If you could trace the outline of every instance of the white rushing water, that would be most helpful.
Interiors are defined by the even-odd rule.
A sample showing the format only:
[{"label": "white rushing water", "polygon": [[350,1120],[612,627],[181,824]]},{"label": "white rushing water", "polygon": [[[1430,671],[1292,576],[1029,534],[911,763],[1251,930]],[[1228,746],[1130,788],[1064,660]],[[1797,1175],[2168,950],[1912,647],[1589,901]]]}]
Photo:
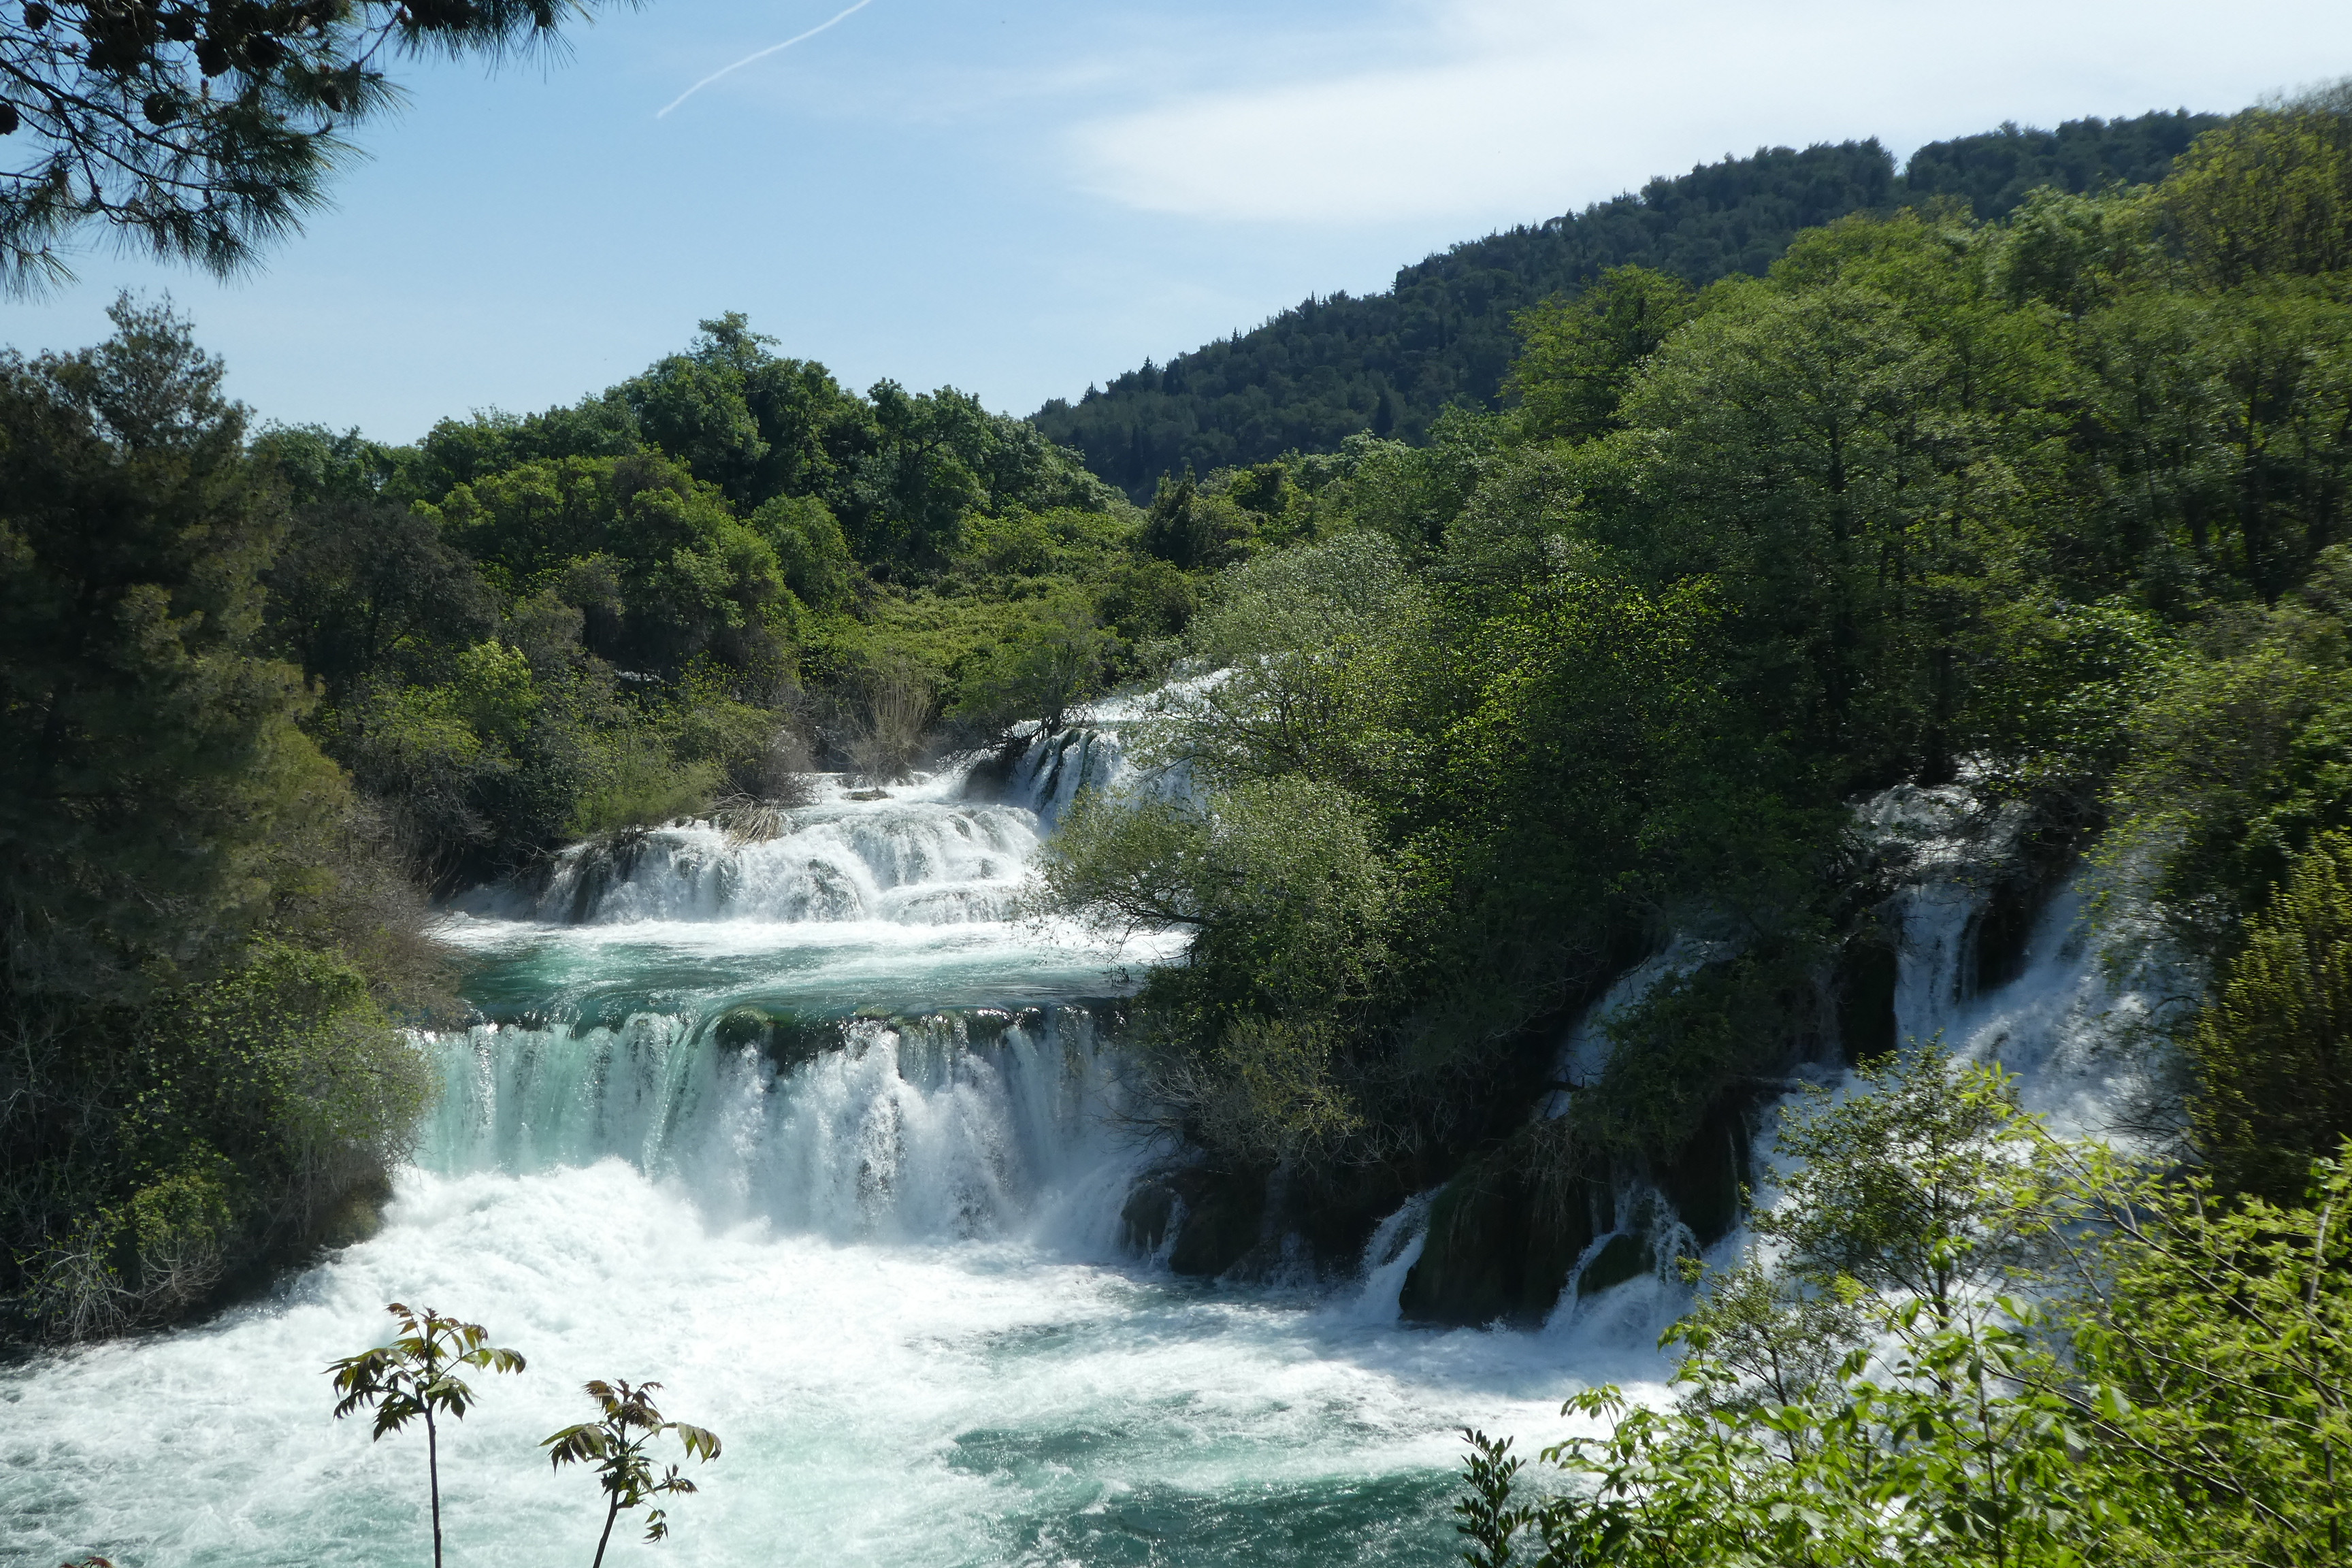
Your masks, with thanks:
[{"label": "white rushing water", "polygon": [[[1561,1309],[1541,1333],[1402,1327],[1396,1293],[1420,1251],[1425,1193],[1379,1228],[1357,1282],[1315,1292],[1184,1282],[1121,1249],[1119,1206],[1150,1151],[1121,1128],[1118,1062],[1102,1039],[1139,960],[1005,918],[1028,855],[1079,785],[1118,776],[1116,739],[1086,731],[1034,741],[994,801],[965,799],[955,775],[861,802],[836,788],[755,844],[703,826],[666,828],[602,866],[577,855],[543,890],[482,898],[449,921],[488,1023],[433,1040],[446,1090],[378,1232],[205,1325],[0,1370],[0,1563],[42,1565],[100,1551],[121,1564],[364,1565],[425,1560],[422,1434],[370,1444],[362,1423],[331,1421],[323,1363],[381,1340],[388,1300],[476,1318],[531,1359],[520,1378],[481,1377],[481,1406],[448,1436],[442,1463],[452,1563],[520,1568],[586,1562],[600,1519],[588,1477],[549,1470],[536,1439],[587,1413],[577,1386],[589,1377],[656,1378],[670,1414],[718,1429],[727,1446],[658,1548],[620,1537],[609,1561],[715,1564],[1438,1564],[1454,1560],[1450,1505],[1464,1424],[1553,1441],[1567,1393],[1605,1380],[1659,1396],[1655,1333],[1682,1306],[1676,1287],[1646,1279]],[[1955,966],[1976,902],[1924,870],[1907,891],[1902,1026],[2029,1068],[2078,1110],[2108,1090],[2091,1053],[2067,1059],[2109,997],[2061,899],[2032,942],[2022,976],[1991,996],[1966,997]]]},{"label": "white rushing water", "polygon": [[1980,987],[1973,972],[1996,891],[1996,872],[2016,856],[2021,808],[1980,808],[1963,785],[1929,789],[1898,785],[1872,799],[1864,813],[1880,830],[1908,839],[1915,854],[1892,903],[1899,931],[1895,1005],[1898,1039],[1940,1043],[1960,1059],[1997,1064],[2018,1077],[2021,1102],[2062,1137],[2130,1138],[2117,1118],[2141,1100],[2147,1063],[2135,1033],[2151,1022],[2178,982],[2147,942],[2128,957],[2105,951],[2090,915],[2095,873],[2079,866],[2035,909],[2009,978]]},{"label": "white rushing water", "polygon": [[1116,738],[1086,731],[1034,740],[992,799],[966,799],[954,774],[861,801],[837,787],[753,844],[703,825],[658,829],[621,857],[572,856],[544,889],[480,896],[447,922],[488,1023],[434,1040],[446,1091],[378,1233],[202,1327],[55,1356],[0,1373],[0,1562],[43,1565],[99,1551],[121,1564],[366,1564],[420,1560],[425,1549],[421,1433],[371,1445],[362,1424],[331,1421],[324,1363],[381,1340],[388,1300],[465,1314],[531,1358],[524,1376],[495,1379],[445,1448],[446,1508],[453,1563],[584,1563],[599,1521],[588,1477],[550,1473],[535,1440],[587,1411],[577,1385],[593,1376],[658,1379],[670,1413],[717,1428],[728,1446],[657,1549],[623,1537],[612,1560],[717,1564],[1446,1563],[1454,1551],[1449,1508],[1461,1425],[1549,1431],[1577,1378],[1654,1375],[1654,1359],[1638,1340],[1573,1345],[1512,1332],[1412,1331],[1397,1324],[1396,1291],[1419,1248],[1417,1208],[1382,1227],[1362,1284],[1320,1294],[1187,1283],[1121,1249],[1118,1211],[1146,1149],[1119,1127],[1118,1067],[1099,1036],[1151,947],[1118,953],[1006,918],[1030,852],[1081,785],[1119,776]]}]

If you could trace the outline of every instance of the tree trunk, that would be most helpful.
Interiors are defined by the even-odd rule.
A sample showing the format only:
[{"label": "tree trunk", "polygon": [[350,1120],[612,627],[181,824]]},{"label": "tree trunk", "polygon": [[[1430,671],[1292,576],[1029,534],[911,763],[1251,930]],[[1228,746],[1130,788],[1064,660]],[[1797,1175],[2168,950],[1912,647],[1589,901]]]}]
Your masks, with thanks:
[{"label": "tree trunk", "polygon": [[428,1477],[432,1522],[434,1568],[443,1568],[443,1539],[437,1480],[437,1435],[431,1408],[428,1405],[425,1409],[428,1443]]},{"label": "tree trunk", "polygon": [[601,1568],[612,1528],[617,1517],[620,1493],[614,1490],[608,1510],[607,1518],[602,1532],[592,1568]]}]

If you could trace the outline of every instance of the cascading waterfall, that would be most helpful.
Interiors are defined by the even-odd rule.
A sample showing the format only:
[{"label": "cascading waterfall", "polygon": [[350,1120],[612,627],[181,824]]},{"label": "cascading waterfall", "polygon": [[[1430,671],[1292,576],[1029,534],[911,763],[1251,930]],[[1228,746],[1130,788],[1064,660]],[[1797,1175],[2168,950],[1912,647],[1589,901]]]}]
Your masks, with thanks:
[{"label": "cascading waterfall", "polygon": [[[1017,756],[872,793],[833,783],[751,837],[687,823],[571,852],[541,884],[480,893],[448,917],[482,1023],[429,1038],[446,1089],[377,1235],[205,1328],[58,1360],[0,1385],[0,1533],[48,1563],[98,1550],[121,1563],[375,1564],[415,1544],[423,1503],[411,1453],[330,1421],[318,1366],[376,1339],[386,1300],[465,1312],[531,1356],[527,1377],[499,1380],[441,1450],[454,1563],[573,1562],[582,1497],[548,1471],[535,1439],[569,1420],[587,1376],[657,1377],[668,1409],[721,1431],[727,1457],[672,1515],[671,1562],[733,1564],[789,1553],[827,1563],[1431,1563],[1449,1559],[1455,1428],[1549,1421],[1568,1373],[1560,1350],[1520,1335],[1427,1335],[1397,1326],[1396,1285],[1415,1254],[1415,1210],[1384,1226],[1358,1291],[1206,1290],[1120,1253],[1118,1212],[1148,1143],[1127,1128],[1113,1034],[1129,965],[1172,950],[1103,951],[1080,933],[1009,918],[1030,855],[1080,790],[1125,781],[1118,734],[1099,725],[1029,737]],[[159,1438],[148,1412],[202,1407],[203,1426]]]},{"label": "cascading waterfall", "polygon": [[[1684,1297],[1658,1269],[1591,1296],[1571,1286],[1542,1334],[1405,1329],[1396,1320],[1435,1194],[1421,1194],[1378,1228],[1352,1285],[1218,1289],[1177,1280],[1118,1249],[1120,1200],[1151,1150],[1126,1127],[1114,1029],[1128,964],[1171,950],[1104,951],[1075,933],[1010,919],[1029,856],[1081,789],[1133,784],[1115,731],[1100,724],[1027,736],[1018,755],[872,794],[831,784],[756,840],[698,823],[571,853],[542,885],[479,894],[448,919],[485,1022],[430,1038],[446,1090],[376,1235],[208,1325],[0,1373],[0,1560],[44,1564],[100,1552],[120,1563],[370,1565],[415,1552],[425,1526],[416,1445],[332,1422],[320,1365],[381,1338],[381,1304],[395,1299],[477,1318],[532,1360],[442,1438],[453,1563],[552,1564],[579,1559],[593,1496],[546,1467],[536,1439],[578,1416],[586,1377],[656,1377],[672,1413],[720,1430],[728,1451],[675,1510],[665,1558],[684,1567],[792,1558],[838,1563],[1435,1564],[1450,1561],[1458,1427],[1556,1435],[1563,1393],[1604,1379],[1663,1398],[1655,1333]],[[1902,936],[1896,1023],[2026,1073],[2030,1092],[2086,1127],[2117,1090],[2095,1041],[2101,1020],[2128,1007],[2075,929],[2082,889],[2063,891],[2026,940],[2012,979],[1971,994],[1971,941],[1985,907],[1957,796],[1879,802],[1915,851],[1891,915]],[[1656,1192],[1627,1188],[1580,1271],[1640,1236],[1669,1238],[1680,1222]],[[1685,943],[1626,978],[1614,1001],[1721,952]],[[1564,1081],[1600,1070],[1603,1036],[1591,1023],[1565,1047]]]},{"label": "cascading waterfall", "polygon": [[725,1028],[642,1014],[615,1027],[485,1026],[433,1040],[446,1084],[418,1163],[440,1173],[553,1171],[616,1157],[651,1176],[680,1183],[709,1218],[724,1224],[751,1219],[840,1239],[994,1237],[1028,1217],[1044,1195],[1060,1194],[1081,1210],[1085,1242],[1108,1235],[1109,1201],[1138,1147],[1108,1132],[1119,1109],[1118,1083],[1087,1007],[1070,1004],[1048,1009],[842,1021],[835,1047],[782,1062],[764,1043],[727,1044]]},{"label": "cascading waterfall", "polygon": [[554,1171],[619,1158],[651,1178],[678,1184],[713,1221],[754,1219],[839,1240],[1001,1237],[1055,1215],[1061,1241],[1101,1251],[1141,1142],[1116,1135],[1123,1095],[1099,1026],[1107,954],[1009,920],[1046,818],[1087,784],[1110,781],[1119,765],[1115,734],[1069,728],[1033,739],[992,800],[978,800],[970,765],[881,791],[821,779],[813,804],[777,813],[767,836],[751,838],[706,822],[671,824],[615,845],[575,845],[538,889],[496,889],[470,900],[452,935],[484,953],[488,967],[524,970],[530,1008],[427,1043],[441,1063],[445,1089],[417,1157],[436,1173]]},{"label": "cascading waterfall", "polygon": [[[1889,788],[1858,805],[1856,826],[1898,869],[1881,915],[1894,934],[1893,1040],[1902,1045],[1937,1043],[1961,1059],[1999,1064],[2018,1078],[2021,1102],[2060,1136],[2097,1136],[2127,1143],[2137,1134],[2129,1114],[2154,1100],[2143,1044],[2173,987],[2155,959],[2117,966],[2091,922],[2094,870],[2079,866],[2046,897],[2021,900],[2027,922],[2004,975],[1982,984],[1996,899],[2019,874],[2024,809],[1980,800],[1966,784]],[[1613,1321],[1625,1336],[1654,1335],[1684,1310],[1678,1260],[1703,1251],[1667,1196],[1647,1182],[1621,1182],[1606,1199],[1610,1219],[1573,1265],[1547,1330],[1591,1340]],[[1596,1079],[1609,1059],[1608,1021],[1663,982],[1733,955],[1732,943],[1680,937],[1618,979],[1564,1037],[1554,1065],[1558,1089],[1537,1106],[1538,1116],[1565,1115],[1577,1086]],[[1389,1223],[1405,1227],[1376,1243],[1391,1254],[1418,1249],[1428,1203],[1417,1198]],[[1613,1252],[1641,1257],[1633,1284],[1593,1297],[1585,1284]],[[1716,1262],[1735,1260],[1751,1242],[1743,1226],[1705,1253]],[[1806,1079],[1837,1085],[1846,1075],[1836,1061],[1808,1066]],[[1767,1128],[1785,1100],[1763,1109]]]},{"label": "cascading waterfall", "polygon": [[1130,772],[1117,731],[1086,724],[1049,734],[1040,730],[1030,737],[1010,773],[1009,790],[1028,802],[1040,821],[1049,828],[1059,821],[1082,788],[1116,789]]}]

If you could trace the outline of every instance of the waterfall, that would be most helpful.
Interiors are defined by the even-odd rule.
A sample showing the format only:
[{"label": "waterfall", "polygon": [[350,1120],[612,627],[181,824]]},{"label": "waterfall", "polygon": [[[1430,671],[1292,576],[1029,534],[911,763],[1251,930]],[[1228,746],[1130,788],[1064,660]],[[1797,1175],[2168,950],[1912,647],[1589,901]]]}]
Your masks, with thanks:
[{"label": "waterfall", "polygon": [[548,922],[627,923],[659,921],[754,920],[783,923],[869,921],[927,925],[1005,919],[1039,837],[1035,815],[1012,805],[950,805],[925,801],[839,802],[790,811],[775,837],[748,843],[707,821],[670,825],[616,844],[576,844],[562,855],[543,888],[534,894],[509,887],[470,900],[467,907],[480,913]]},{"label": "waterfall", "polygon": [[482,919],[557,924],[628,925],[652,922],[747,921],[791,924],[881,921],[917,926],[1002,921],[1013,916],[1030,858],[1083,788],[1116,789],[1132,773],[1116,730],[1076,724],[1049,734],[1034,729],[1014,756],[966,755],[907,784],[881,790],[852,789],[840,775],[812,775],[815,802],[774,811],[755,838],[705,820],[680,821],[614,838],[571,845],[537,884],[512,882],[476,890],[457,900],[457,912]]},{"label": "waterfall", "polygon": [[[1174,945],[1115,952],[1008,917],[1029,856],[1082,786],[1136,783],[1115,732],[1080,726],[877,795],[830,782],[753,842],[710,824],[678,824],[566,856],[549,878],[469,899],[446,923],[482,1021],[426,1037],[445,1092],[373,1234],[202,1327],[0,1369],[2,1558],[360,1568],[417,1552],[428,1530],[414,1437],[371,1444],[363,1421],[333,1422],[320,1365],[382,1340],[391,1300],[462,1313],[530,1357],[527,1376],[487,1380],[480,1405],[440,1437],[452,1563],[574,1562],[594,1522],[593,1487],[548,1468],[540,1438],[582,1415],[581,1383],[620,1375],[660,1381],[666,1410],[723,1433],[727,1455],[672,1517],[680,1566],[764,1561],[781,1541],[826,1563],[1118,1562],[1433,1564],[1453,1558],[1459,1430],[1552,1432],[1564,1391],[1610,1380],[1643,1404],[1668,1399],[1656,1335],[1687,1301],[1667,1266],[1694,1245],[1660,1193],[1630,1183],[1594,1200],[1611,1210],[1542,1332],[1436,1331],[1399,1323],[1399,1289],[1423,1258],[1436,1191],[1406,1201],[1369,1239],[1357,1279],[1334,1289],[1211,1289],[1119,1251],[1120,1208],[1147,1151],[1128,1136],[1115,1037],[1129,965],[1175,954]],[[1908,854],[1881,919],[1902,945],[1897,1024],[2024,1074],[2029,1102],[2090,1122],[2116,1091],[2101,1026],[2129,1004],[2079,930],[2085,888],[2063,889],[2002,966],[1983,962],[1993,897],[1960,821],[1929,798],[1886,805]],[[1582,1082],[1605,1065],[1605,1017],[1663,977],[1729,954],[1692,940],[1631,973],[1563,1047],[1563,1079]]]},{"label": "waterfall", "polygon": [[837,1238],[955,1238],[1003,1235],[1037,1218],[1041,1207],[1079,1208],[1080,1242],[1109,1233],[1135,1149],[1112,1132],[1121,1088],[1090,1007],[1066,1005],[1023,1011],[976,1010],[909,1018],[842,1020],[830,1026],[831,1048],[812,1048],[806,1032],[730,1043],[740,1012],[702,1026],[679,1016],[639,1013],[617,1026],[488,1025],[432,1038],[445,1089],[417,1162],[450,1175],[477,1171],[528,1173],[619,1158],[650,1176],[676,1182],[716,1224],[752,1219]]},{"label": "waterfall", "polygon": [[1007,795],[1026,805],[1047,829],[1056,825],[1082,788],[1115,789],[1130,773],[1118,732],[1090,725],[1071,726],[1050,735],[1040,731],[1031,735],[1009,773]]},{"label": "waterfall", "polygon": [[[1962,784],[1931,789],[1900,785],[1872,798],[1859,814],[1871,828],[1908,851],[1906,870],[1890,903],[1898,932],[1895,1039],[1904,1046],[1938,1041],[1961,1060],[1997,1063],[2018,1077],[2021,1102],[2062,1136],[2130,1137],[2127,1121],[2150,1093],[2149,1037],[2179,984],[2155,943],[2135,940],[2126,924],[2104,941],[2092,918],[2094,869],[2079,866],[2043,897],[2009,900],[2020,908],[2003,911],[2001,895],[2016,891],[2024,811],[2014,804],[1988,808]],[[1994,952],[2004,912],[2020,926],[2014,952]],[[2116,936],[2133,942],[2133,954],[2117,963]]]},{"label": "waterfall", "polygon": [[685,1193],[716,1224],[748,1222],[836,1239],[940,1240],[1053,1233],[1081,1255],[1106,1249],[1139,1149],[1118,1131],[1124,1093],[1104,1025],[1130,980],[1080,933],[1013,920],[1030,858],[1078,789],[1116,780],[1123,764],[1116,732],[1077,726],[1029,737],[1018,759],[968,757],[903,784],[873,790],[820,774],[809,804],[761,814],[756,837],[706,820],[677,822],[614,841],[573,845],[538,885],[492,889],[455,911],[446,934],[481,955],[472,993],[490,1016],[471,1029],[430,1037],[444,1090],[416,1159],[442,1174],[545,1173],[616,1159]]},{"label": "waterfall", "polygon": [[[1960,1060],[1998,1064],[2017,1077],[2020,1102],[2062,1137],[2095,1136],[2129,1143],[2160,1098],[2161,1064],[2150,1064],[2147,1044],[2179,985],[2149,943],[2121,966],[2092,921],[2095,871],[2079,866],[2053,887],[2026,863],[2024,807],[1987,802],[1964,784],[1891,787],[1857,805],[1855,825],[1892,878],[1876,918],[1893,940],[1893,1039],[1903,1048],[1937,1042]],[[1675,1258],[1702,1251],[1667,1196],[1647,1182],[1620,1181],[1605,1201],[1612,1222],[1577,1260],[1547,1327],[1558,1333],[1610,1310],[1651,1332],[1678,1314],[1685,1295],[1668,1276]],[[1607,1023],[1666,981],[1734,954],[1736,944],[1680,935],[1616,980],[1564,1036],[1555,1058],[1556,1089],[1537,1105],[1537,1116],[1564,1115],[1578,1086],[1591,1083],[1608,1065]],[[1705,1252],[1727,1262],[1749,1245],[1741,1225]],[[1768,1165],[1770,1128],[1788,1098],[1761,1106],[1759,1155]],[[1846,1077],[1835,1061],[1803,1066],[1802,1077],[1841,1084]],[[1596,1298],[1638,1281],[1641,1302],[1604,1308]],[[1416,1199],[1391,1222],[1412,1229],[1427,1208]]]}]

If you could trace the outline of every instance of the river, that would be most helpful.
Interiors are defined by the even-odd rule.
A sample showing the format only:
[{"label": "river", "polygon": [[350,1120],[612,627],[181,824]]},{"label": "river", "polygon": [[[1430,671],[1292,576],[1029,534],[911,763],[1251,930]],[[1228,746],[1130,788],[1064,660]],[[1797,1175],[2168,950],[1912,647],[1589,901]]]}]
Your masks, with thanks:
[{"label": "river", "polygon": [[1125,1091],[1104,1035],[1152,945],[1119,950],[1011,917],[1027,859],[1079,781],[1116,767],[1115,741],[1093,735],[1039,745],[995,801],[968,800],[958,773],[861,801],[834,784],[768,841],[737,845],[713,826],[665,828],[617,861],[579,855],[541,895],[482,895],[446,920],[484,1024],[431,1039],[446,1089],[376,1232],[202,1326],[38,1358],[0,1373],[0,1562],[42,1566],[100,1551],[119,1564],[312,1568],[429,1560],[422,1430],[371,1443],[363,1420],[333,1421],[325,1363],[381,1341],[391,1300],[476,1319],[530,1362],[520,1377],[481,1376],[478,1410],[447,1431],[441,1462],[451,1563],[516,1568],[587,1563],[602,1512],[588,1475],[550,1470],[536,1441],[590,1411],[579,1385],[591,1377],[658,1380],[665,1410],[719,1432],[726,1451],[670,1509],[670,1541],[618,1540],[609,1561],[709,1564],[1442,1564],[1454,1560],[1451,1505],[1465,1424],[1521,1434],[1524,1447],[1564,1435],[1559,1403],[1588,1381],[1631,1380],[1654,1397],[1674,1291],[1639,1280],[1534,1333],[1400,1325],[1395,1294],[1416,1246],[1406,1215],[1377,1237],[1357,1279],[1215,1285],[1181,1279],[1121,1246],[1118,1214],[1129,1177],[1154,1152],[1119,1115]]}]

